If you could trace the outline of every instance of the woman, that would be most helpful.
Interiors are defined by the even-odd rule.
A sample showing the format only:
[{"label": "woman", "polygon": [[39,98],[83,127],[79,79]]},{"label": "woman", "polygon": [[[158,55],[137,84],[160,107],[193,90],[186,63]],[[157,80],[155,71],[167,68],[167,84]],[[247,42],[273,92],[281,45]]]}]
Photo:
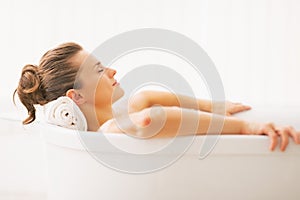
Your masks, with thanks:
[{"label": "woman", "polygon": [[[42,57],[39,66],[27,65],[23,68],[18,87],[15,91],[28,111],[28,117],[22,123],[29,124],[35,120],[35,104],[44,105],[62,96],[66,96],[72,99],[80,109],[84,115],[86,119],[89,131],[96,131],[100,129],[106,132],[124,132],[141,137],[170,137],[176,135],[193,134],[193,132],[184,131],[178,132],[181,120],[183,115],[198,123],[195,132],[198,134],[206,134],[213,116],[211,112],[212,106],[210,101],[195,99],[185,96],[175,95],[171,93],[154,91],[145,91],[137,94],[130,98],[128,106],[129,117],[133,122],[132,126],[129,122],[130,127],[121,126],[118,120],[113,120],[114,116],[112,104],[123,96],[123,91],[117,82],[114,78],[116,71],[110,68],[106,68],[94,57],[76,43],[64,43],[55,48],[48,51]],[[246,134],[267,135],[271,138],[270,150],[274,150],[278,142],[278,136],[282,137],[280,148],[283,152],[288,145],[289,137],[292,137],[296,144],[300,144],[300,132],[296,132],[291,126],[281,127],[276,126],[272,123],[258,123],[246,121],[230,116],[235,113],[245,111],[251,107],[236,103],[225,102],[226,112],[226,116],[218,116],[213,118],[225,123],[220,134]],[[185,121],[185,126],[189,127],[188,121]],[[158,104],[163,107],[153,107]],[[156,128],[154,124],[160,124]]]}]

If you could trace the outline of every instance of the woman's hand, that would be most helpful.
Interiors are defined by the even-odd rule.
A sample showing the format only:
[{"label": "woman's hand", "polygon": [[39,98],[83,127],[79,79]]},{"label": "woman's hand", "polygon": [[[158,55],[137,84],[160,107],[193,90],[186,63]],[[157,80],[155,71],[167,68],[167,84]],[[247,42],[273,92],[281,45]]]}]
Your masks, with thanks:
[{"label": "woman's hand", "polygon": [[244,111],[250,110],[251,108],[250,106],[244,105],[240,103],[234,103],[229,101],[225,101],[225,108],[226,116],[231,116],[233,114]]},{"label": "woman's hand", "polygon": [[293,127],[289,126],[284,126],[282,127],[276,126],[272,123],[264,123],[266,124],[251,122],[246,122],[242,131],[242,134],[266,135],[270,136],[271,141],[270,146],[270,150],[273,151],[276,147],[278,143],[278,137],[281,137],[281,141],[280,150],[283,151],[285,150],[289,142],[289,136],[293,139],[296,144],[300,144],[300,134],[299,130],[298,133]]}]

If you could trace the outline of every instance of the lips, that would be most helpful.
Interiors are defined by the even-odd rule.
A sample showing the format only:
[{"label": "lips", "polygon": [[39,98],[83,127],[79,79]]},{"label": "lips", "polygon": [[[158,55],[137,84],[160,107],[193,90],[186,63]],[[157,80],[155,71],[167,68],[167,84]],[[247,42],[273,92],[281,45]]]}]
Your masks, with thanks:
[{"label": "lips", "polygon": [[118,84],[120,84],[116,81],[115,81],[112,86],[114,86]]}]

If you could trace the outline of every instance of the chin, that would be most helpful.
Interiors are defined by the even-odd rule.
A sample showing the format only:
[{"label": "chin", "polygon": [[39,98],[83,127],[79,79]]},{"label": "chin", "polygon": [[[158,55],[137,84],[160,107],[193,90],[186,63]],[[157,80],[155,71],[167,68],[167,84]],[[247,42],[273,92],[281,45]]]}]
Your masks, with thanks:
[{"label": "chin", "polygon": [[124,90],[119,86],[117,86],[117,88],[116,86],[112,95],[112,101],[113,103],[120,99],[120,98],[124,96]]}]

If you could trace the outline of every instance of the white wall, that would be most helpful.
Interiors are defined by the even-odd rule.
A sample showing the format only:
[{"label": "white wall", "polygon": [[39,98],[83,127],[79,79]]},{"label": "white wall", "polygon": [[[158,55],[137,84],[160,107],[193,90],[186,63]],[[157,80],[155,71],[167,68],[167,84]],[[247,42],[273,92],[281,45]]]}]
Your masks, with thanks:
[{"label": "white wall", "polygon": [[227,99],[248,103],[271,104],[298,104],[300,97],[297,86],[300,82],[297,75],[300,71],[300,29],[299,25],[300,17],[300,1],[296,0],[167,0],[153,0],[149,1],[135,0],[118,1],[114,0],[50,0],[46,1],[36,0],[5,0],[0,2],[0,18],[1,26],[0,49],[2,72],[0,76],[0,110],[6,112],[19,110],[11,104],[11,97],[20,75],[21,68],[28,63],[36,63],[44,52],[62,42],[71,41],[78,42],[90,51],[109,38],[122,32],[138,28],[151,27],[170,29],[184,34],[202,46],[215,63],[224,83]]},{"label": "white wall", "polygon": [[[117,34],[137,28],[153,27],[169,29],[184,34],[202,46],[214,62],[222,78],[225,89],[227,99],[251,104],[274,105],[300,104],[300,95],[298,91],[300,67],[300,1],[296,0],[134,0],[46,0],[0,0],[0,23],[1,27],[0,48],[1,67],[0,80],[0,115],[4,112],[11,112],[21,118],[25,117],[23,106],[14,107],[12,103],[12,94],[17,85],[22,67],[28,63],[37,63],[44,52],[62,42],[71,41],[78,42],[88,50],[91,51],[104,41]],[[7,123],[2,121],[0,125],[2,157],[1,172],[0,193],[6,190],[21,189],[25,191],[43,191],[46,184],[40,140],[38,134],[31,134],[29,138],[25,133]],[[202,91],[198,92],[200,98]],[[195,88],[199,87],[198,83]]]}]

